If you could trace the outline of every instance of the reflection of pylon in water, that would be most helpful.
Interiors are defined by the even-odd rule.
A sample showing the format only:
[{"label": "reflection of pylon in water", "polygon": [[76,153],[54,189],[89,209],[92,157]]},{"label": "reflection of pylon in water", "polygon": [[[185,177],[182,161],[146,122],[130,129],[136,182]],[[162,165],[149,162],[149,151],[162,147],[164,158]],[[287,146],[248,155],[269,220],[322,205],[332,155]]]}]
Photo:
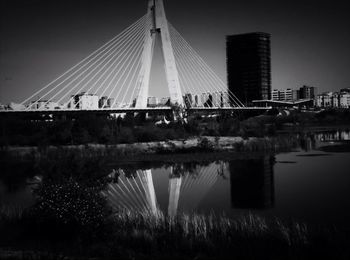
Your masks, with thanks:
[{"label": "reflection of pylon in water", "polygon": [[[167,214],[171,217],[175,217],[180,209],[182,210],[193,211],[209,191],[215,183],[221,170],[220,165],[213,163],[207,167],[196,167],[194,172],[185,171],[181,168],[182,173],[176,172],[172,166],[168,187],[169,194]],[[104,193],[112,206],[116,209],[124,208],[131,211],[144,212],[149,212],[155,215],[160,212],[157,201],[151,170],[138,170],[135,175],[131,175],[130,177],[126,177],[124,171],[120,169],[118,179],[114,183],[110,183]]]},{"label": "reflection of pylon in water", "polygon": [[182,177],[171,177],[169,181],[169,199],[168,210],[168,214],[170,217],[174,217],[177,213],[179,197],[180,197],[180,190],[182,181]]},{"label": "reflection of pylon in water", "polygon": [[113,183],[109,183],[105,192],[104,193],[111,205],[116,209],[124,208],[133,211],[137,211],[142,212],[146,211],[154,214],[158,214],[158,209],[154,187],[153,182],[151,170],[139,170],[136,172],[136,176],[129,177],[131,178],[126,177],[124,171],[120,169],[120,176],[118,176],[118,181]]},{"label": "reflection of pylon in water", "polygon": [[146,198],[148,203],[148,207],[153,214],[156,214],[158,210],[157,208],[155,191],[154,188],[151,170],[150,169],[148,170],[142,171],[141,170],[139,175],[144,187],[146,188],[145,191]]}]

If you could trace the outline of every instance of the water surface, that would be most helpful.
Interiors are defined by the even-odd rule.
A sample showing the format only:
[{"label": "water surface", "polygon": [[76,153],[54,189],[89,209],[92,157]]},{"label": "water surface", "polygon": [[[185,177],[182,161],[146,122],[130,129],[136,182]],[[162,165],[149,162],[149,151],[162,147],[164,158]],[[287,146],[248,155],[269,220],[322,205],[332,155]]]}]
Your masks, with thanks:
[{"label": "water surface", "polygon": [[[299,135],[300,145],[292,152],[273,154],[259,154],[239,159],[232,155],[232,159],[202,163],[184,163],[170,164],[162,166],[149,164],[145,167],[126,166],[121,168],[109,164],[109,182],[103,193],[112,207],[116,210],[120,208],[127,208],[134,211],[148,210],[154,213],[161,212],[173,216],[177,214],[196,212],[206,214],[223,214],[233,217],[251,212],[268,217],[276,217],[323,224],[333,224],[344,227],[349,228],[350,210],[350,169],[349,131],[334,131],[330,132],[306,133]],[[20,185],[13,185],[0,179],[0,205],[18,205],[27,207],[35,203],[31,190],[30,179]]]}]

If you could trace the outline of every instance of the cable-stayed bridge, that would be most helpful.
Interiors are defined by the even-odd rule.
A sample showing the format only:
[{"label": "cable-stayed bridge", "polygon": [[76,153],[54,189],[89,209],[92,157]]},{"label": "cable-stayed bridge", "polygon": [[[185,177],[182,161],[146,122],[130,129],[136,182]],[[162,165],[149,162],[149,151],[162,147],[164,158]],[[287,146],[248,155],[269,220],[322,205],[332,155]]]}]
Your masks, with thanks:
[{"label": "cable-stayed bridge", "polygon": [[[129,112],[148,112],[153,111],[157,112],[171,110],[171,105],[198,111],[233,110],[258,110],[267,108],[257,108],[245,107],[241,101],[228,89],[227,85],[198,54],[167,19],[162,0],[149,0],[147,13],[116,36],[58,77],[23,101],[16,110],[6,110],[1,112],[24,113],[51,113],[104,112],[116,113]],[[149,107],[149,94],[152,60],[154,55],[155,43],[157,38],[161,40],[162,51],[164,59],[164,67],[169,96],[162,104],[155,107]]]}]

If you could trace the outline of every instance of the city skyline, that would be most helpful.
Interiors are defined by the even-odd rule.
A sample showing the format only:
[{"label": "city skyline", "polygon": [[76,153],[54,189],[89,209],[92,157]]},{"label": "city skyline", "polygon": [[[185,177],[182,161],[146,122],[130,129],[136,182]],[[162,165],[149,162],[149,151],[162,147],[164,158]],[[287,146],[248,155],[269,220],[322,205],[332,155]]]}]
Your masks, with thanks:
[{"label": "city skyline", "polygon": [[[254,1],[248,4],[238,1],[220,1],[215,5],[208,1],[175,1],[167,0],[165,4],[168,19],[218,74],[226,81],[226,70],[225,35],[259,31],[271,32],[272,68],[272,88],[289,88],[296,89],[305,84],[316,86],[320,91],[333,90],[349,87],[347,76],[349,50],[345,47],[349,44],[350,35],[346,29],[347,9],[343,2],[332,6],[310,1],[306,3],[279,3],[275,1],[260,3]],[[72,3],[68,1],[52,2],[46,3],[40,0],[32,0],[25,3],[18,1],[3,1],[1,5],[4,12],[1,19],[1,32],[3,36],[1,40],[0,65],[0,95],[2,104],[12,101],[20,102],[78,62],[145,13],[147,1],[131,1],[120,3],[109,1],[76,1]],[[162,88],[165,78],[163,74],[157,79],[151,79],[150,96],[168,96],[166,87]],[[158,61],[162,59],[159,54],[155,61],[152,75],[159,75],[162,68]]]}]

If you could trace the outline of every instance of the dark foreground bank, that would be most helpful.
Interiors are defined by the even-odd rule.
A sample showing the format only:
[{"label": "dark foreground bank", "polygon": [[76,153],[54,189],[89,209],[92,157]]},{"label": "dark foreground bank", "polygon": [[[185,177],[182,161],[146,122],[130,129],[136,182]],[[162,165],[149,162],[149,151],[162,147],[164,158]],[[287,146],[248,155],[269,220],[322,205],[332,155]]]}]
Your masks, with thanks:
[{"label": "dark foreground bank", "polygon": [[137,212],[121,211],[111,215],[102,222],[98,217],[93,220],[91,215],[86,223],[84,217],[73,219],[67,218],[63,219],[58,216],[44,219],[32,210],[23,212],[17,209],[2,209],[0,215],[1,246],[0,251],[0,259],[139,259],[215,259],[219,258],[238,259],[350,259],[350,241],[346,232],[332,227],[311,226],[293,221],[283,222],[278,219],[268,221],[256,215],[249,215],[235,219],[212,215],[206,216],[194,214],[190,215],[181,215],[175,218],[170,218],[159,213],[155,215],[148,212]]}]

